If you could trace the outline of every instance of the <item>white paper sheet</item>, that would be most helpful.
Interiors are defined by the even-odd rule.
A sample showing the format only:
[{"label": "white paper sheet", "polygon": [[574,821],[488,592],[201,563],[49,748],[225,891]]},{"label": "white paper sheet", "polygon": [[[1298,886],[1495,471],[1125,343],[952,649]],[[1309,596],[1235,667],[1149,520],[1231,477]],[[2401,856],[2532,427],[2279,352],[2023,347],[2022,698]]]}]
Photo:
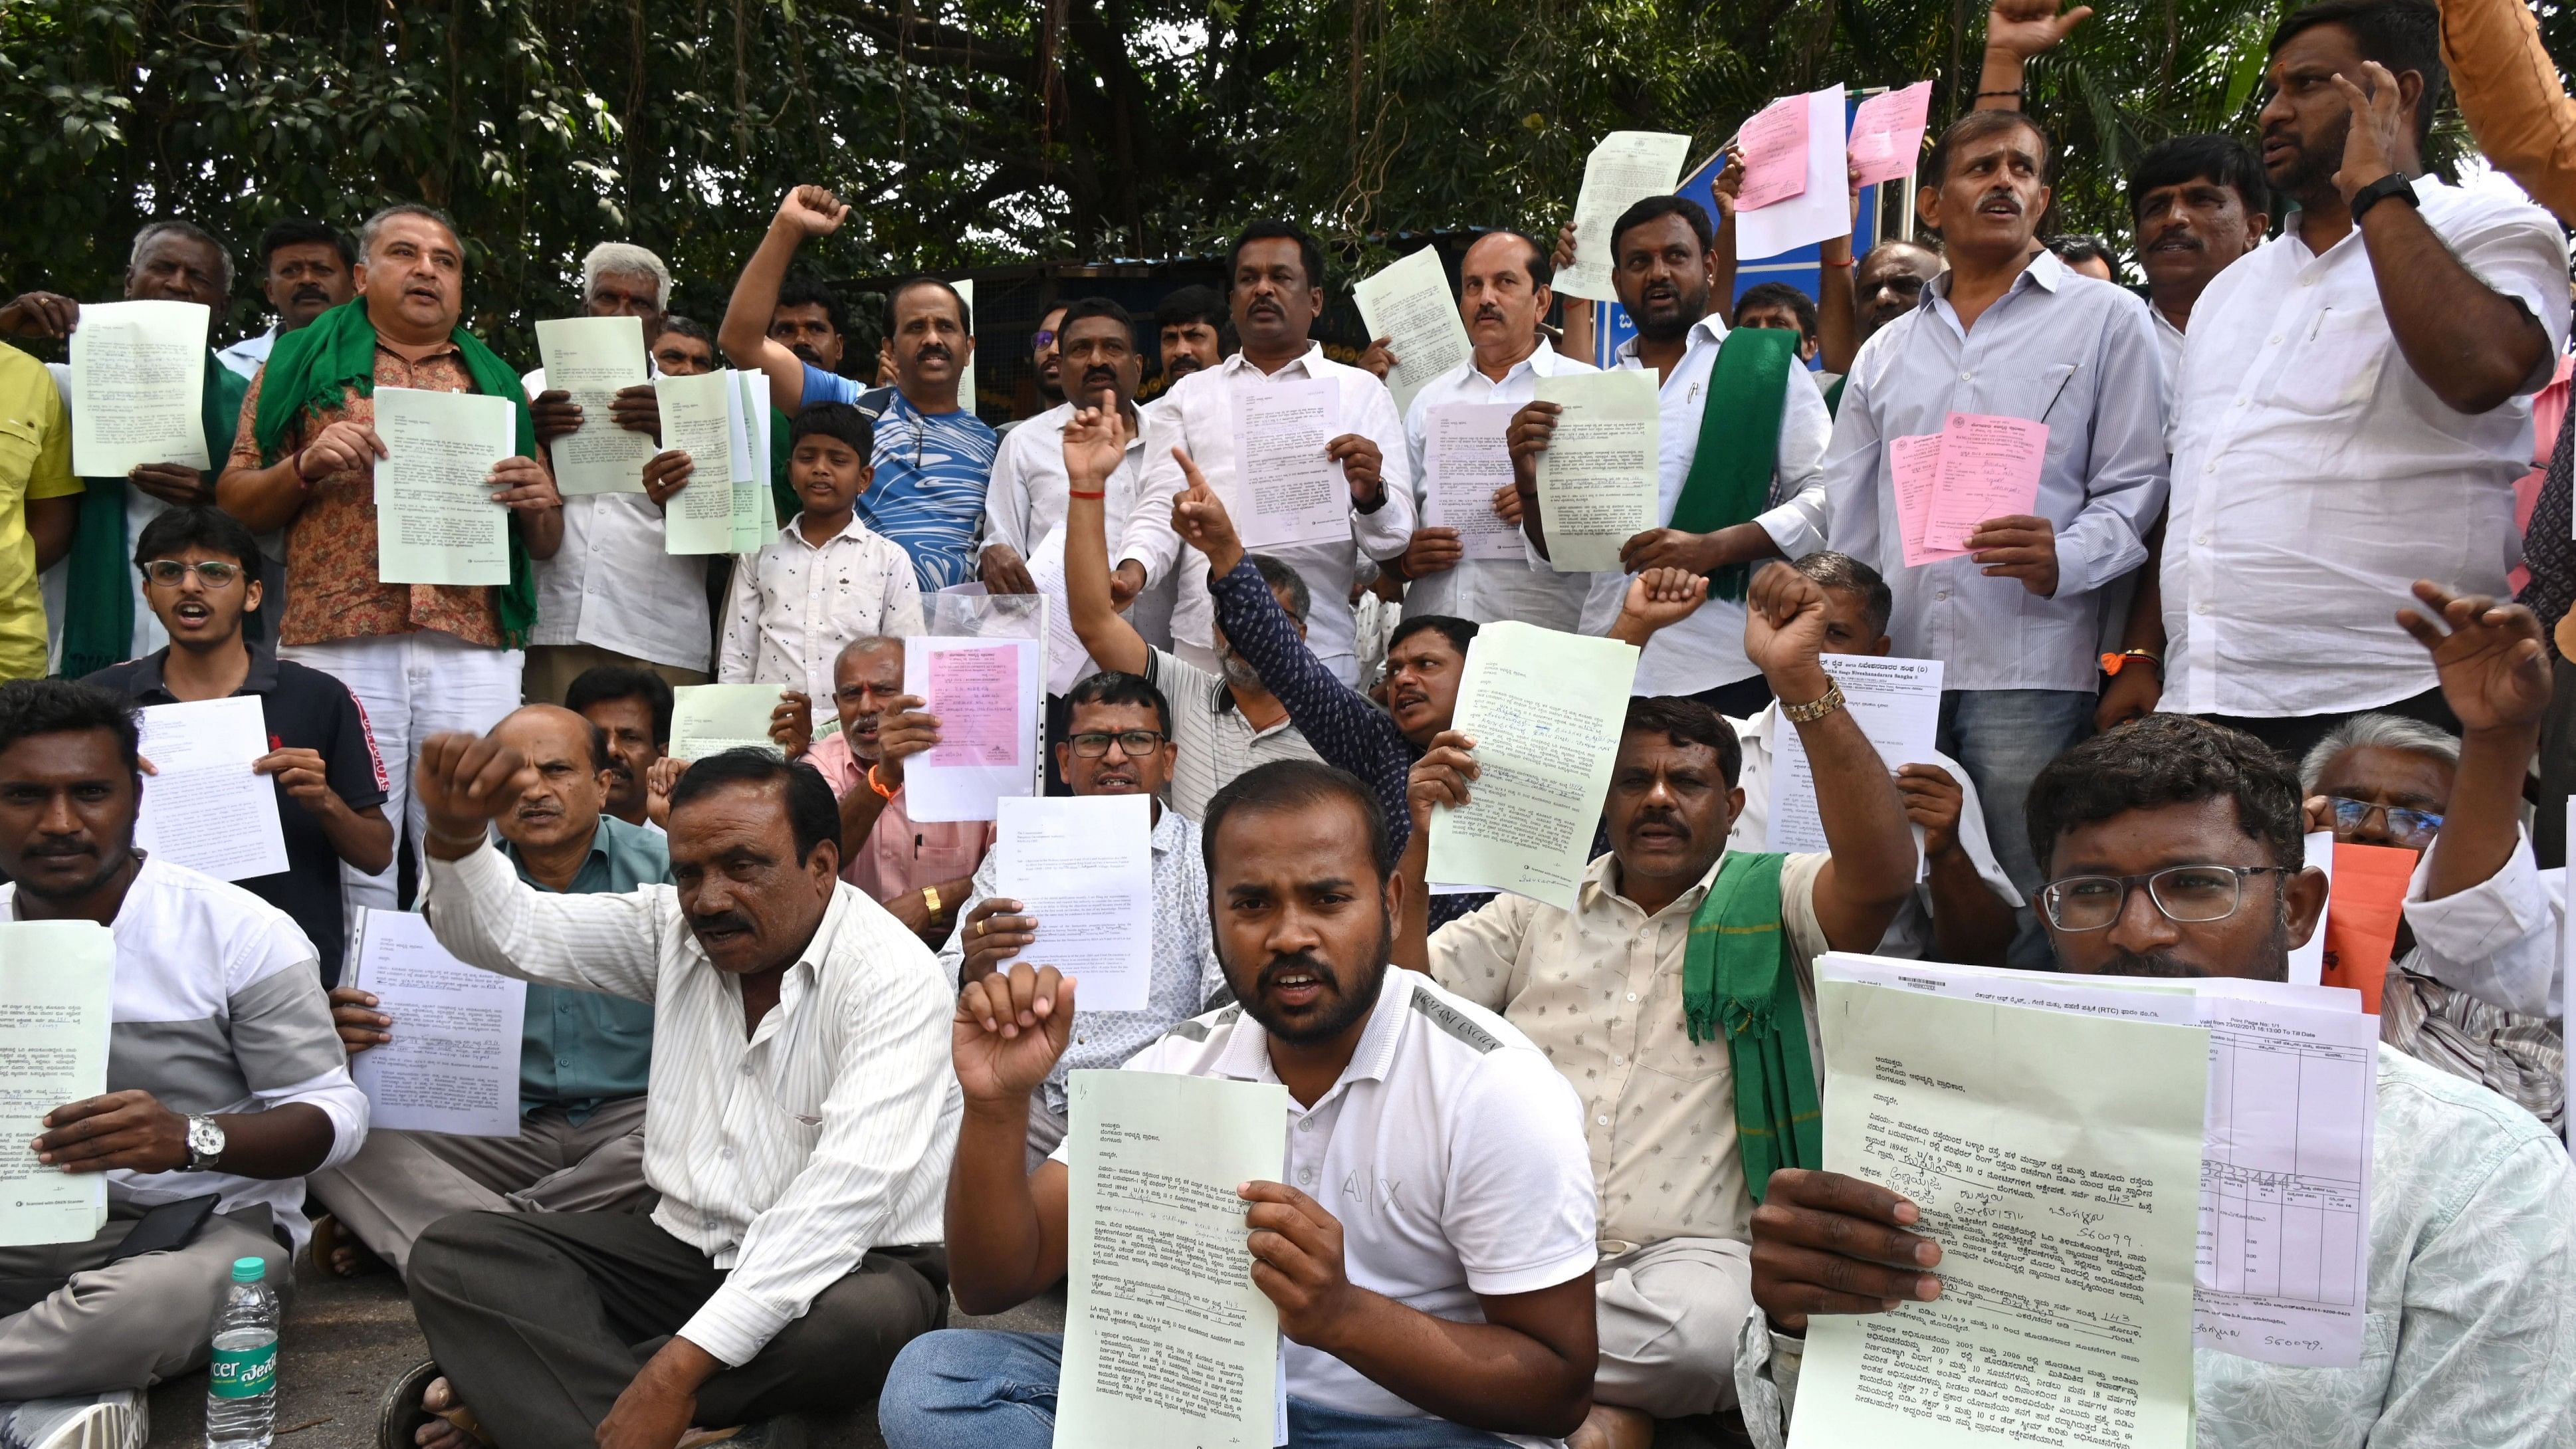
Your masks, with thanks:
[{"label": "white paper sheet", "polygon": [[[68,346],[72,381],[73,470],[80,477],[122,477],[139,465],[176,464],[204,470],[212,466],[202,418],[204,370],[208,365],[209,308],[197,303],[154,300],[83,304]],[[219,440],[228,451],[231,438]]]},{"label": "white paper sheet", "polygon": [[666,752],[675,758],[694,761],[734,748],[749,747],[778,750],[768,731],[769,723],[785,692],[780,686],[764,684],[713,684],[675,687],[671,738]]},{"label": "white paper sheet", "polygon": [[[996,819],[997,803],[1002,797],[1036,795],[1042,784],[1043,702],[1046,652],[1044,639],[949,636],[915,636],[904,639],[904,693],[925,700],[925,713],[942,715],[940,692],[932,687],[934,652],[1008,649],[1015,658],[1011,704],[1021,745],[1016,763],[935,763],[936,749],[914,757],[905,763],[905,793],[908,815],[916,821],[947,822]],[[981,711],[995,702],[979,694],[974,706]],[[943,717],[943,747],[948,743],[948,723]]]},{"label": "white paper sheet", "polygon": [[765,375],[755,369],[729,371],[734,389],[729,434],[733,442],[730,552],[737,554],[756,554],[780,525],[771,493],[773,411],[769,405]]},{"label": "white paper sheet", "polygon": [[351,1057],[351,1076],[369,1100],[372,1128],[514,1138],[520,1132],[519,1091],[526,983],[459,962],[438,944],[424,915],[362,907],[348,982],[378,997],[377,1010],[392,1018],[390,1040]]},{"label": "white paper sheet", "polygon": [[1065,537],[1060,527],[1051,531],[1034,546],[1026,563],[1030,579],[1045,601],[1047,670],[1046,685],[1048,694],[1061,696],[1098,669],[1072,626],[1065,575]]},{"label": "white paper sheet", "polygon": [[148,852],[222,880],[236,881],[285,872],[288,868],[275,780],[252,772],[253,763],[272,752],[260,699],[254,695],[147,707],[141,711],[140,752],[158,772],[145,777],[135,843]]},{"label": "white paper sheet", "polygon": [[1512,404],[1447,404],[1428,409],[1425,415],[1424,526],[1456,529],[1465,560],[1526,560],[1525,541],[1521,527],[1503,520],[1492,507],[1495,491],[1514,483],[1506,436],[1509,420],[1518,409]]},{"label": "white paper sheet", "polygon": [[1326,447],[1339,432],[1337,386],[1322,379],[1249,381],[1237,387],[1233,423],[1237,465],[1230,508],[1246,548],[1253,550],[1349,538],[1350,488],[1340,465],[1327,456]]},{"label": "white paper sheet", "polygon": [[687,453],[692,463],[689,479],[668,501],[664,508],[666,552],[675,556],[734,552],[734,469],[737,456],[744,456],[734,402],[737,389],[729,372],[721,371],[706,374],[657,376],[654,381],[664,449]]},{"label": "white paper sheet", "polygon": [[1621,570],[1620,551],[1629,539],[1663,524],[1660,490],[1660,419],[1657,375],[1648,369],[1618,369],[1537,379],[1533,399],[1562,405],[1549,446],[1537,456],[1535,485],[1551,564],[1558,573]]},{"label": "white paper sheet", "polygon": [[[1847,708],[1891,773],[1903,764],[1931,762],[1937,732],[1943,671],[1942,661],[1836,654],[1821,655],[1820,663],[1844,694]],[[1773,851],[1815,852],[1828,849],[1818,806],[1812,767],[1796,727],[1783,719],[1774,737],[1775,764],[1766,848]],[[1916,826],[1918,855],[1921,849],[1921,829]]]},{"label": "white paper sheet", "polygon": [[539,320],[534,326],[549,389],[565,390],[583,411],[582,427],[547,444],[548,456],[559,492],[567,496],[614,492],[643,493],[642,468],[657,450],[653,437],[618,426],[611,411],[616,393],[625,387],[645,384],[650,378],[641,318],[622,316]]},{"label": "white paper sheet", "polygon": [[1603,300],[1615,298],[1611,232],[1619,215],[1641,198],[1674,192],[1687,156],[1691,138],[1685,135],[1640,131],[1615,131],[1602,138],[1589,155],[1575,208],[1576,252],[1573,265],[1556,271],[1553,288],[1559,296]]},{"label": "white paper sheet", "polygon": [[[2288,979],[2292,983],[2305,986],[2321,986],[2326,931],[2323,907],[2307,942],[2290,949]],[[2333,831],[2311,831],[2304,836],[2305,864],[2322,872],[2328,877],[2330,905],[2335,838]]]},{"label": "white paper sheet", "polygon": [[380,582],[463,586],[508,584],[510,575],[507,534],[509,509],[493,501],[489,479],[495,465],[516,453],[516,411],[506,398],[380,386],[374,393],[375,428],[388,453],[374,464]]},{"label": "white paper sheet", "polygon": [[1079,980],[1077,1011],[1143,1011],[1149,1006],[1154,921],[1151,842],[1153,801],[1145,795],[1123,796],[1008,796],[997,801],[997,896],[1016,901],[1038,922],[1035,942],[1019,956],[1034,965],[1050,965]]},{"label": "white paper sheet", "polygon": [[1352,297],[1371,339],[1385,337],[1398,362],[1385,380],[1401,415],[1423,386],[1469,358],[1473,348],[1436,247],[1427,246],[1353,285]]},{"label": "white paper sheet", "polygon": [[106,1094],[115,972],[115,946],[109,928],[87,921],[0,922],[0,1247],[26,1247],[81,1242],[95,1236],[107,1221],[107,1173],[68,1174],[38,1162],[29,1143],[44,1131],[43,1118],[58,1107]]},{"label": "white paper sheet", "polygon": [[1808,169],[1803,193],[1761,209],[1739,212],[1736,218],[1738,258],[1745,263],[1771,257],[1804,245],[1851,233],[1846,152],[1846,116],[1843,85],[1837,84],[1809,94]]}]

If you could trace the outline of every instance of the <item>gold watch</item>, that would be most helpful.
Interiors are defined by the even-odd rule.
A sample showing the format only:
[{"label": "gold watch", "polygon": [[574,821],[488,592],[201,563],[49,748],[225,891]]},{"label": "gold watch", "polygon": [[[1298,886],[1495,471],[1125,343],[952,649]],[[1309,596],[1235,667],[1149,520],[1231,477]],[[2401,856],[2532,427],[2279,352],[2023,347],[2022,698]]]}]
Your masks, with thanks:
[{"label": "gold watch", "polygon": [[1825,694],[1817,699],[1804,704],[1791,704],[1784,700],[1780,702],[1781,714],[1794,723],[1803,724],[1817,721],[1845,707],[1846,699],[1838,684],[1830,684]]}]

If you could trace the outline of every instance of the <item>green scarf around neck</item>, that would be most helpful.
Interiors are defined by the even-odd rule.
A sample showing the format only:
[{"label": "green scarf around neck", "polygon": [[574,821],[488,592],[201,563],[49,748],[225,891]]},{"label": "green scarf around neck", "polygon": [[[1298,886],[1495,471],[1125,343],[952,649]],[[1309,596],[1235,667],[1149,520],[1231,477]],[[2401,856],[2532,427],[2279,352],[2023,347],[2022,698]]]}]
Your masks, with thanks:
[{"label": "green scarf around neck", "polygon": [[[1694,457],[1677,498],[1669,526],[1680,532],[1706,534],[1753,521],[1770,506],[1783,401],[1800,334],[1782,329],[1739,327],[1727,332],[1711,370]],[[1725,564],[1709,575],[1711,595],[1741,603],[1748,592],[1751,564]]]},{"label": "green scarf around neck", "polygon": [[1821,1167],[1821,1105],[1782,913],[1781,886],[1784,854],[1728,851],[1691,924],[1685,947],[1683,990],[1687,1031],[1694,1043],[1724,1036],[1731,1058],[1740,1157],[1747,1191],[1757,1204],[1764,1198],[1772,1171],[1784,1167]]},{"label": "green scarf around neck", "polygon": [[[65,605],[61,633],[61,675],[75,680],[129,658],[135,624],[133,541],[126,532],[127,479],[120,477],[84,479],[65,576]],[[201,396],[201,425],[209,460],[205,475],[210,481],[221,472],[236,434],[247,382],[208,353]]]},{"label": "green scarf around neck", "polygon": [[[253,435],[265,465],[278,462],[283,443],[300,418],[340,407],[345,388],[371,397],[377,336],[362,296],[325,312],[305,327],[278,338],[263,373]],[[538,458],[531,415],[517,373],[461,325],[450,334],[477,393],[509,399],[515,412],[517,455]],[[514,512],[508,527],[510,582],[498,588],[497,608],[504,648],[525,648],[536,616],[536,588],[521,521]]]}]

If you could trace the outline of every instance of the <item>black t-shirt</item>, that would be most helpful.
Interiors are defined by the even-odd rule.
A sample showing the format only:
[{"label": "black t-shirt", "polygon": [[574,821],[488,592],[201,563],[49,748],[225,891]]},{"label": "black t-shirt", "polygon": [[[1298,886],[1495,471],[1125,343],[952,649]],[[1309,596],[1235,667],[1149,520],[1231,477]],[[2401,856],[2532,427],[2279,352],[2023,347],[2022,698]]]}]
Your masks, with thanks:
[{"label": "black t-shirt", "polygon": [[[272,749],[308,747],[322,756],[329,787],[354,811],[386,801],[388,779],[361,710],[348,688],[332,675],[289,661],[254,645],[248,677],[236,694],[260,697]],[[318,821],[280,782],[276,786],[288,869],[284,872],[235,882],[288,913],[316,946],[324,987],[337,985],[347,942],[339,856]],[[177,702],[162,681],[167,649],[96,672],[85,680],[148,706]]]}]

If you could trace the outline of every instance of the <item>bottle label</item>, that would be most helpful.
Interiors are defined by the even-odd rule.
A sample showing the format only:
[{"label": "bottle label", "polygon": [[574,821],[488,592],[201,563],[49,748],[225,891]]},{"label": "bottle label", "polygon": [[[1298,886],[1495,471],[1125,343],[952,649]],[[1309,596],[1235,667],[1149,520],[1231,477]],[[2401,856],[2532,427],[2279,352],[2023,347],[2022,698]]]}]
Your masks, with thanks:
[{"label": "bottle label", "polygon": [[243,1349],[213,1349],[209,1366],[209,1393],[217,1398],[242,1399],[260,1396],[275,1388],[276,1342],[272,1341],[255,1347]]}]

